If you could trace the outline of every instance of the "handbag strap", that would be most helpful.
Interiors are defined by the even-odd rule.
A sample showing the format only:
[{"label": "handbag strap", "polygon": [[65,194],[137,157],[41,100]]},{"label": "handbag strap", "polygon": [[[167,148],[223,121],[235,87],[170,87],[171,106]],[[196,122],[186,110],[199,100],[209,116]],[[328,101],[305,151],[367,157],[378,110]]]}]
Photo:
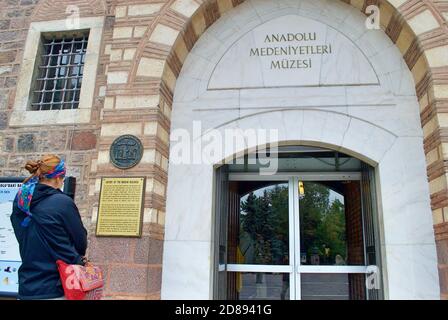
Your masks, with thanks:
[{"label": "handbag strap", "polygon": [[51,247],[48,243],[47,239],[43,231],[42,229],[41,231],[41,224],[36,220],[32,214],[29,216],[34,223],[36,232],[39,234],[42,241],[47,250],[47,252],[51,255],[55,262],[59,259],[55,256]]},{"label": "handbag strap", "polygon": [[[41,225],[34,217],[34,215],[30,215],[31,220],[35,223],[35,228],[37,232],[40,236],[45,247],[52,258],[55,262],[60,259],[54,254],[54,251],[49,244],[46,237]],[[81,257],[81,259],[75,264],[78,264],[84,266],[85,264],[85,260],[87,260],[88,261],[86,257]]]}]

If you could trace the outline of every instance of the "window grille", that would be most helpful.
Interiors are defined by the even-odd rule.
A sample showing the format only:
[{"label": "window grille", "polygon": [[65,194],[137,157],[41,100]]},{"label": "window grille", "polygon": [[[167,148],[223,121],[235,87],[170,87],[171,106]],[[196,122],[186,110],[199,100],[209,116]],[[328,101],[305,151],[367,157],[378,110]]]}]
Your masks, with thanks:
[{"label": "window grille", "polygon": [[51,110],[74,109],[78,108],[87,46],[88,42],[88,35],[68,36],[58,37],[54,35],[52,36],[43,38],[42,42],[43,48],[35,82],[31,106],[31,110]]}]

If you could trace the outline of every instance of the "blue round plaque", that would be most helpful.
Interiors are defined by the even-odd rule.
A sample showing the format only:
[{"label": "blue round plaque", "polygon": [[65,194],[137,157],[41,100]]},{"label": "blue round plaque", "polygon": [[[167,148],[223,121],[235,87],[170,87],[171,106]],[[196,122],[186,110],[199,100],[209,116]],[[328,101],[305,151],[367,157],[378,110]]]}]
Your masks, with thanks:
[{"label": "blue round plaque", "polygon": [[137,165],[141,161],[143,154],[143,146],[140,140],[136,137],[132,135],[124,135],[117,138],[112,144],[110,150],[110,157],[112,164],[118,168],[123,169],[129,169]]}]

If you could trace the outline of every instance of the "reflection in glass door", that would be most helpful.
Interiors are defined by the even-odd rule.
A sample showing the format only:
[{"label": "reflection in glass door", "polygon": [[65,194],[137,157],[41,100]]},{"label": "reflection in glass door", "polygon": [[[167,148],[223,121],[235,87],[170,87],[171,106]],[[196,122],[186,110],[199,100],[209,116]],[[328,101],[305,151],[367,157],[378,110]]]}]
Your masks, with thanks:
[{"label": "reflection in glass door", "polygon": [[267,181],[245,175],[233,175],[229,184],[232,195],[228,210],[227,251],[227,262],[225,268],[227,272],[226,298],[237,300],[334,299],[368,299],[368,293],[365,288],[366,257],[364,239],[364,228],[360,174],[354,174],[349,177],[341,175],[295,175],[274,177]]},{"label": "reflection in glass door", "polygon": [[[238,252],[229,263],[238,263],[262,265],[289,265],[289,230],[288,183],[266,182],[267,186],[259,188],[255,184],[256,190],[252,190],[240,199],[240,205],[239,220],[235,226],[238,230],[238,244],[236,244]],[[241,186],[250,188],[251,186],[246,184]],[[249,190],[243,190],[244,193]]]},{"label": "reflection in glass door", "polygon": [[360,181],[301,181],[296,177],[295,182],[298,189],[297,203],[299,208],[296,228],[298,235],[297,249],[300,253],[300,259],[296,262],[298,267],[301,299],[322,300],[362,300],[366,298],[364,268],[358,267],[365,265],[364,250],[362,208]]},{"label": "reflection in glass door", "polygon": [[277,181],[252,181],[248,182],[233,182],[234,188],[240,196],[237,210],[230,211],[228,237],[228,271],[233,271],[228,274],[228,298],[244,300],[263,300],[290,299],[290,275],[292,271],[290,264],[290,252],[293,248],[290,239],[290,233],[289,186],[289,182]]}]

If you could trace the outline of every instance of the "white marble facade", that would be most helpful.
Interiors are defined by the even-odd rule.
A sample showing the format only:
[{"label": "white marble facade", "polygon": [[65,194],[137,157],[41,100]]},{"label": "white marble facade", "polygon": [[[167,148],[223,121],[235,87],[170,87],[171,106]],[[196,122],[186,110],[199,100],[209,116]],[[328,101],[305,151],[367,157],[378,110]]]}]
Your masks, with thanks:
[{"label": "white marble facade", "polygon": [[[365,27],[365,16],[354,8],[340,1],[324,0],[248,0],[223,16],[201,37],[187,58],[176,86],[172,117],[172,130],[181,129],[192,130],[192,121],[201,121],[202,128],[223,131],[227,128],[255,128],[278,129],[278,141],[282,143],[324,146],[356,156],[375,167],[378,181],[379,214],[386,299],[438,299],[440,295],[435,244],[419,108],[412,76],[399,51],[382,30],[370,30]],[[213,196],[213,165],[202,164],[180,165],[170,163],[169,171],[162,285],[162,299],[208,299],[212,298]],[[315,63],[316,69],[307,71],[300,76],[302,69],[285,73],[268,70],[265,57],[251,61],[248,49],[265,45],[257,43],[269,29],[279,33],[310,31],[310,25],[316,27],[334,47],[332,56]],[[245,146],[225,151],[225,158],[255,146],[247,142]]]}]

